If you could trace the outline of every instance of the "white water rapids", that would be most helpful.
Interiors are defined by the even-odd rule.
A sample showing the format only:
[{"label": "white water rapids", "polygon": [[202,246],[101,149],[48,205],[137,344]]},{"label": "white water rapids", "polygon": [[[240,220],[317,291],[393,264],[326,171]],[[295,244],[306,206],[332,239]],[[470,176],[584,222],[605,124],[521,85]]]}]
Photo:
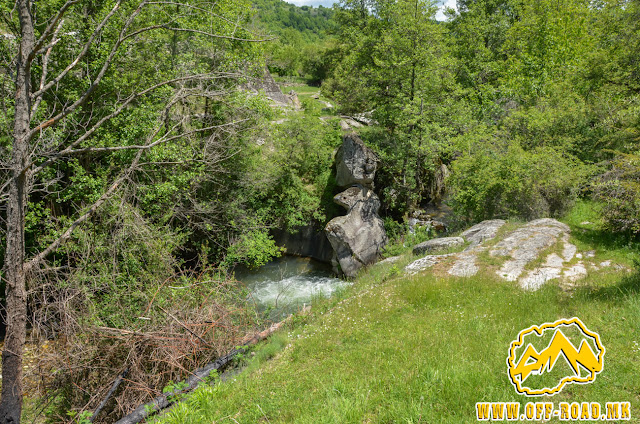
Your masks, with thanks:
[{"label": "white water rapids", "polygon": [[271,309],[283,313],[289,313],[301,308],[306,304],[310,304],[314,298],[321,296],[328,297],[337,290],[350,284],[333,276],[328,265],[306,258],[283,256],[255,270],[237,269],[235,273],[236,279],[247,286],[253,299],[261,310]]}]

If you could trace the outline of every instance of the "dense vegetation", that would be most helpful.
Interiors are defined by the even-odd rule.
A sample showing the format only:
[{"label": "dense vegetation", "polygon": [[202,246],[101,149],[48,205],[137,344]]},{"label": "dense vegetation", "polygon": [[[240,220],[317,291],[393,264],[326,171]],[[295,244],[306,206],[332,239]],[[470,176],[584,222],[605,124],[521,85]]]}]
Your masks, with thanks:
[{"label": "dense vegetation", "polygon": [[[269,236],[269,229],[324,224],[338,212],[330,200],[335,191],[331,163],[342,134],[335,113],[304,97],[302,112],[276,110],[263,98],[238,90],[267,67],[280,77],[301,77],[321,87],[321,94],[336,104],[339,114],[368,114],[376,124],[358,131],[382,159],[376,182],[388,228],[401,239],[400,226],[414,211],[444,200],[453,207],[459,226],[487,218],[529,218],[564,215],[581,197],[598,202],[603,231],[620,233],[625,241],[639,237],[640,223],[640,2],[629,0],[462,0],[444,23],[435,21],[436,4],[423,0],[343,0],[337,8],[296,7],[277,0],[236,1],[127,4],[82,0],[71,2],[38,1],[34,36],[46,38],[30,59],[28,108],[17,100],[23,25],[12,1],[0,3],[0,127],[2,169],[3,287],[13,256],[8,253],[12,211],[24,209],[22,250],[31,271],[26,278],[30,334],[39,364],[30,371],[31,389],[41,388],[43,413],[51,422],[86,419],[125,368],[132,383],[117,395],[98,419],[111,421],[198,365],[225,352],[261,323],[238,287],[228,281],[234,264],[258,266],[282,253]],[[11,185],[24,174],[25,204],[16,209],[11,202]],[[19,149],[16,121],[30,130],[29,149]],[[62,21],[54,18],[65,7],[70,8]]]},{"label": "dense vegetation", "polygon": [[277,35],[282,36],[293,31],[302,37],[306,41],[317,41],[322,39],[330,32],[336,29],[336,23],[332,20],[333,14],[333,10],[322,6],[315,8],[311,6],[306,6],[298,7],[280,0],[256,0],[251,2],[256,12],[254,18],[257,24],[263,26],[271,32]]},{"label": "dense vegetation", "polygon": [[[439,199],[430,187],[442,162],[454,171],[449,181],[450,202],[462,219],[475,220],[491,216],[530,217],[561,214],[579,196],[594,192],[622,214],[623,204],[635,204],[632,158],[638,153],[638,50],[639,35],[637,19],[640,8],[637,2],[564,0],[559,2],[494,0],[458,1],[458,13],[452,12],[444,25],[433,20],[434,6],[424,1],[368,2],[346,0],[337,12],[339,49],[343,53],[322,89],[337,99],[345,112],[371,112],[380,125],[368,139],[383,156],[383,172],[380,183],[387,204],[398,217],[429,201]],[[612,229],[630,229],[632,217],[623,220],[614,213],[608,213]],[[607,173],[606,182],[590,178],[612,166],[618,170]]]},{"label": "dense vegetation", "polygon": [[255,20],[257,25],[276,37],[275,42],[268,46],[266,55],[271,72],[284,77],[302,77],[316,84],[325,79],[331,66],[332,36],[337,29],[337,23],[334,19],[334,10],[320,6],[316,8],[309,6],[296,7],[281,0],[255,0],[253,4],[255,11]]}]

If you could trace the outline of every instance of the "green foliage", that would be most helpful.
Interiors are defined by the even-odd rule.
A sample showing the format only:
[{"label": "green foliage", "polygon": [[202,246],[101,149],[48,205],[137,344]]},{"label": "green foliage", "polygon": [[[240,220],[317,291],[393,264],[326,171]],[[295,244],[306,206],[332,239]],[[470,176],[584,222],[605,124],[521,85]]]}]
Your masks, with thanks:
[{"label": "green foliage", "polygon": [[79,413],[75,411],[68,411],[68,416],[74,420],[73,422],[77,424],[91,424],[92,422],[90,419],[92,415],[92,411],[83,411]]},{"label": "green foliage", "polygon": [[276,41],[266,47],[269,70],[281,76],[306,76],[312,81],[317,83],[326,78],[328,62],[326,53],[330,33],[335,31],[337,24],[333,18],[334,12],[331,8],[306,6],[298,7],[280,0],[252,0],[256,14],[257,24],[278,37]]},{"label": "green foliage", "polygon": [[610,169],[592,184],[595,197],[603,203],[603,215],[610,230],[618,232],[628,232],[636,234],[640,234],[640,216],[638,212],[640,208],[640,156],[631,154],[618,154],[610,163]]},{"label": "green foliage", "polygon": [[515,142],[501,142],[495,139],[490,145],[478,148],[455,160],[452,165],[452,174],[448,182],[451,192],[450,203],[463,220],[474,222],[493,217],[516,217],[527,219],[550,216],[560,216],[570,208],[577,198],[588,174],[588,168],[575,158],[552,147],[541,147],[526,151]]},{"label": "green foliage", "polygon": [[340,131],[335,122],[325,123],[315,115],[307,112],[299,115],[292,115],[284,122],[273,126],[269,141],[262,145],[262,157],[255,165],[254,183],[251,188],[252,196],[251,205],[270,225],[289,229],[312,222],[325,223],[335,215],[337,208],[332,201],[335,180],[331,173],[334,152],[342,140]]},{"label": "green foliage", "polygon": [[576,72],[584,66],[584,62],[596,44],[590,29],[591,2],[586,0],[542,0],[540,1],[524,1],[519,9],[519,18],[509,29],[506,34],[506,40],[503,47],[507,53],[505,75],[505,88],[518,101],[528,102],[538,96],[548,94],[548,84],[559,81],[575,83],[581,72]]},{"label": "green foliage", "polygon": [[520,107],[504,118],[503,128],[526,149],[531,149],[544,146],[558,147],[586,160],[593,157],[593,145],[599,134],[593,126],[592,116],[584,98],[570,88],[566,82],[558,85],[549,85],[549,95],[538,97],[532,107]]},{"label": "green foliage", "polygon": [[251,268],[262,266],[274,258],[281,256],[283,250],[276,246],[273,240],[265,230],[255,230],[250,232],[241,234],[235,242],[232,242],[221,265],[230,268],[238,264],[243,264]]},{"label": "green foliage", "polygon": [[188,385],[186,381],[180,381],[176,382],[172,381],[169,381],[166,386],[162,387],[162,393],[168,395],[168,399],[172,397],[179,400],[182,396],[180,392],[186,389]]},{"label": "green foliage", "polygon": [[331,78],[321,88],[337,100],[343,113],[370,112],[373,119],[379,123],[379,128],[363,131],[362,138],[380,155],[381,163],[376,179],[381,190],[384,210],[398,220],[413,209],[430,201],[439,202],[442,197],[441,183],[444,164],[448,164],[453,153],[451,139],[467,131],[473,120],[474,111],[465,91],[456,80],[457,64],[447,40],[447,28],[433,19],[437,7],[433,2],[421,0],[405,0],[396,2],[373,1],[369,2],[345,1],[336,17],[340,23],[339,46],[342,58],[337,61]]},{"label": "green foliage", "polygon": [[292,34],[291,30],[294,30],[303,39],[308,42],[313,42],[323,38],[329,32],[335,29],[336,24],[333,18],[334,11],[330,8],[319,6],[315,8],[312,6],[305,6],[299,7],[281,0],[252,0],[253,7],[256,11],[256,16],[260,23],[273,33],[282,37],[286,37],[286,34]]},{"label": "green foliage", "polygon": [[389,239],[389,241],[384,250],[384,257],[398,256],[411,250],[415,245],[431,239],[435,237],[435,233],[430,227],[417,225],[410,229],[408,223],[401,224],[390,218],[386,218],[384,221],[385,230]]}]

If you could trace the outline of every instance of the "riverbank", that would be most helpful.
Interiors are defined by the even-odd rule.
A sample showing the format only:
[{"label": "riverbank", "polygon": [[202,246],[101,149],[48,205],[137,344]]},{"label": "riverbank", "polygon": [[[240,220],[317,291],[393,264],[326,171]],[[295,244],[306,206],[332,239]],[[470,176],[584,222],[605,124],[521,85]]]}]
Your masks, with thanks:
[{"label": "riverbank", "polygon": [[525,291],[486,272],[471,278],[441,277],[427,271],[408,278],[400,271],[415,258],[407,252],[395,263],[381,263],[367,269],[342,296],[314,306],[312,313],[297,320],[295,325],[276,335],[251,361],[248,370],[228,383],[203,387],[161,421],[169,424],[225,421],[285,423],[435,422],[456,423],[476,421],[475,402],[518,402],[523,405],[530,399],[516,393],[507,376],[506,360],[510,343],[523,328],[576,315],[592,330],[599,334],[606,349],[605,368],[593,384],[567,386],[560,394],[543,401],[565,402],[631,401],[631,422],[638,422],[640,399],[640,338],[640,274],[632,265],[638,249],[606,234],[587,205],[579,204],[564,220],[572,229],[571,241],[581,250],[595,250],[595,260],[612,260],[623,267],[595,270],[569,290],[552,281],[535,292]]}]

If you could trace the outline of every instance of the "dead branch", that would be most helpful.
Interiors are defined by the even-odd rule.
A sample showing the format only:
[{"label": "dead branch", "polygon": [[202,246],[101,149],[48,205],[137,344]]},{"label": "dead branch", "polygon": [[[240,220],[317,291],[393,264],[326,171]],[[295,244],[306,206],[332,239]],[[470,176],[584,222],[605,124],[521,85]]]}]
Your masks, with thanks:
[{"label": "dead branch", "polygon": [[205,345],[209,347],[212,347],[209,343],[190,329],[186,326],[177,318],[172,314],[161,307],[157,305],[155,306],[158,308],[167,315],[171,318],[187,331],[189,333],[195,337]]},{"label": "dead branch", "polygon": [[[48,72],[48,68],[50,57],[52,51],[54,46],[59,42],[58,34],[62,27],[64,23],[64,19],[61,19],[60,22],[54,31],[52,37],[52,42],[46,48],[46,52],[42,60],[42,71],[40,83],[40,89],[43,89],[44,85],[45,85]],[[32,116],[34,116],[43,98],[42,96],[39,96],[33,104],[31,112]]]},{"label": "dead branch", "polygon": [[69,8],[73,5],[79,3],[79,0],[68,0],[61,8],[42,33],[39,40],[35,44],[33,51],[36,52],[42,50],[42,47],[52,32],[54,27],[56,27],[57,23],[62,19]]},{"label": "dead branch", "polygon": [[274,324],[265,330],[247,338],[243,342],[242,346],[219,358],[215,361],[202,368],[195,370],[192,376],[185,381],[187,387],[182,390],[163,394],[155,398],[151,401],[138,407],[131,413],[117,421],[116,424],[136,424],[148,417],[149,415],[154,414],[166,408],[176,402],[179,395],[187,393],[193,390],[211,374],[211,372],[220,370],[227,366],[237,355],[246,352],[248,347],[265,339],[275,332],[292,319],[293,315],[291,315],[284,320]]},{"label": "dead branch", "polygon": [[113,394],[117,389],[123,380],[126,376],[128,372],[128,368],[123,371],[123,372],[119,374],[106,396],[96,409],[93,414],[89,419],[90,423],[94,421],[105,406]]}]

